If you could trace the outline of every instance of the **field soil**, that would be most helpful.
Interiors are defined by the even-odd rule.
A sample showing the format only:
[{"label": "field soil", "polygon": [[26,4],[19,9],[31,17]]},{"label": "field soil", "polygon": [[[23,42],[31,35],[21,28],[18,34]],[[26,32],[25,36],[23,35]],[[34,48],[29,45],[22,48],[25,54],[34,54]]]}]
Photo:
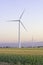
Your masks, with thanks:
[{"label": "field soil", "polygon": [[0,65],[16,65],[12,63],[3,62],[0,62]]}]

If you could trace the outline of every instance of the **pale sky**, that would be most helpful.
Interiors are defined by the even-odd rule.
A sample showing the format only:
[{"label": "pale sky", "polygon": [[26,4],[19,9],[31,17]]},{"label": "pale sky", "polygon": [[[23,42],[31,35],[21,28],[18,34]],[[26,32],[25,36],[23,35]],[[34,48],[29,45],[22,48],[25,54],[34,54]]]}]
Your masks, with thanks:
[{"label": "pale sky", "polygon": [[22,26],[21,24],[21,43],[23,40],[23,42],[27,41],[25,42],[30,41],[32,41],[32,37],[33,39],[33,41],[39,41],[43,41],[43,0],[0,0],[0,42],[14,42],[18,41],[18,23],[16,22],[7,22],[8,20],[12,20],[19,19],[20,16],[24,9],[25,9],[25,11],[21,20],[25,27],[26,27],[27,31],[26,32]]}]

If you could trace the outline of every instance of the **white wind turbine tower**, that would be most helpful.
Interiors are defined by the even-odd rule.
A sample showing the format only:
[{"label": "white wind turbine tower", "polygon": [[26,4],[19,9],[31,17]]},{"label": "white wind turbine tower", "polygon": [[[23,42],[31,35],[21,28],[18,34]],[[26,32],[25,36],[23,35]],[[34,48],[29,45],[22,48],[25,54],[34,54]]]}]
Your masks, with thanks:
[{"label": "white wind turbine tower", "polygon": [[21,48],[20,37],[20,23],[22,25],[25,30],[27,30],[21,21],[21,19],[24,13],[24,10],[18,20],[10,20],[10,22],[18,22],[19,27],[18,30],[18,38],[19,48]]}]

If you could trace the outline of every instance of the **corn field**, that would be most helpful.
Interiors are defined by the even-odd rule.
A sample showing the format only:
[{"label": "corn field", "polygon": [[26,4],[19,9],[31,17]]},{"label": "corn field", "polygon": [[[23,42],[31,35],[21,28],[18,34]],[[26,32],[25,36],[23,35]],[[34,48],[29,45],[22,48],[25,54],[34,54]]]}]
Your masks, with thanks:
[{"label": "corn field", "polygon": [[20,55],[2,55],[4,54],[0,55],[0,62],[9,63],[15,65],[43,65],[43,56],[35,56],[37,55],[33,56],[30,56],[26,55],[28,56]]}]

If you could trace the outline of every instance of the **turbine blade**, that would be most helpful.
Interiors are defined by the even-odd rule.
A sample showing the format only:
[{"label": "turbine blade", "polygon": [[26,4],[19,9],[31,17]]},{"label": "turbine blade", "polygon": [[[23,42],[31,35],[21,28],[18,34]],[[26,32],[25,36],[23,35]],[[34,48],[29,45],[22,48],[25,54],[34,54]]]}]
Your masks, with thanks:
[{"label": "turbine blade", "polygon": [[21,19],[23,15],[25,10],[24,10],[21,15],[19,19]]},{"label": "turbine blade", "polygon": [[9,20],[6,22],[18,22],[20,20]]},{"label": "turbine blade", "polygon": [[27,30],[21,21],[20,22],[22,26],[23,26],[26,31],[27,31]]}]

